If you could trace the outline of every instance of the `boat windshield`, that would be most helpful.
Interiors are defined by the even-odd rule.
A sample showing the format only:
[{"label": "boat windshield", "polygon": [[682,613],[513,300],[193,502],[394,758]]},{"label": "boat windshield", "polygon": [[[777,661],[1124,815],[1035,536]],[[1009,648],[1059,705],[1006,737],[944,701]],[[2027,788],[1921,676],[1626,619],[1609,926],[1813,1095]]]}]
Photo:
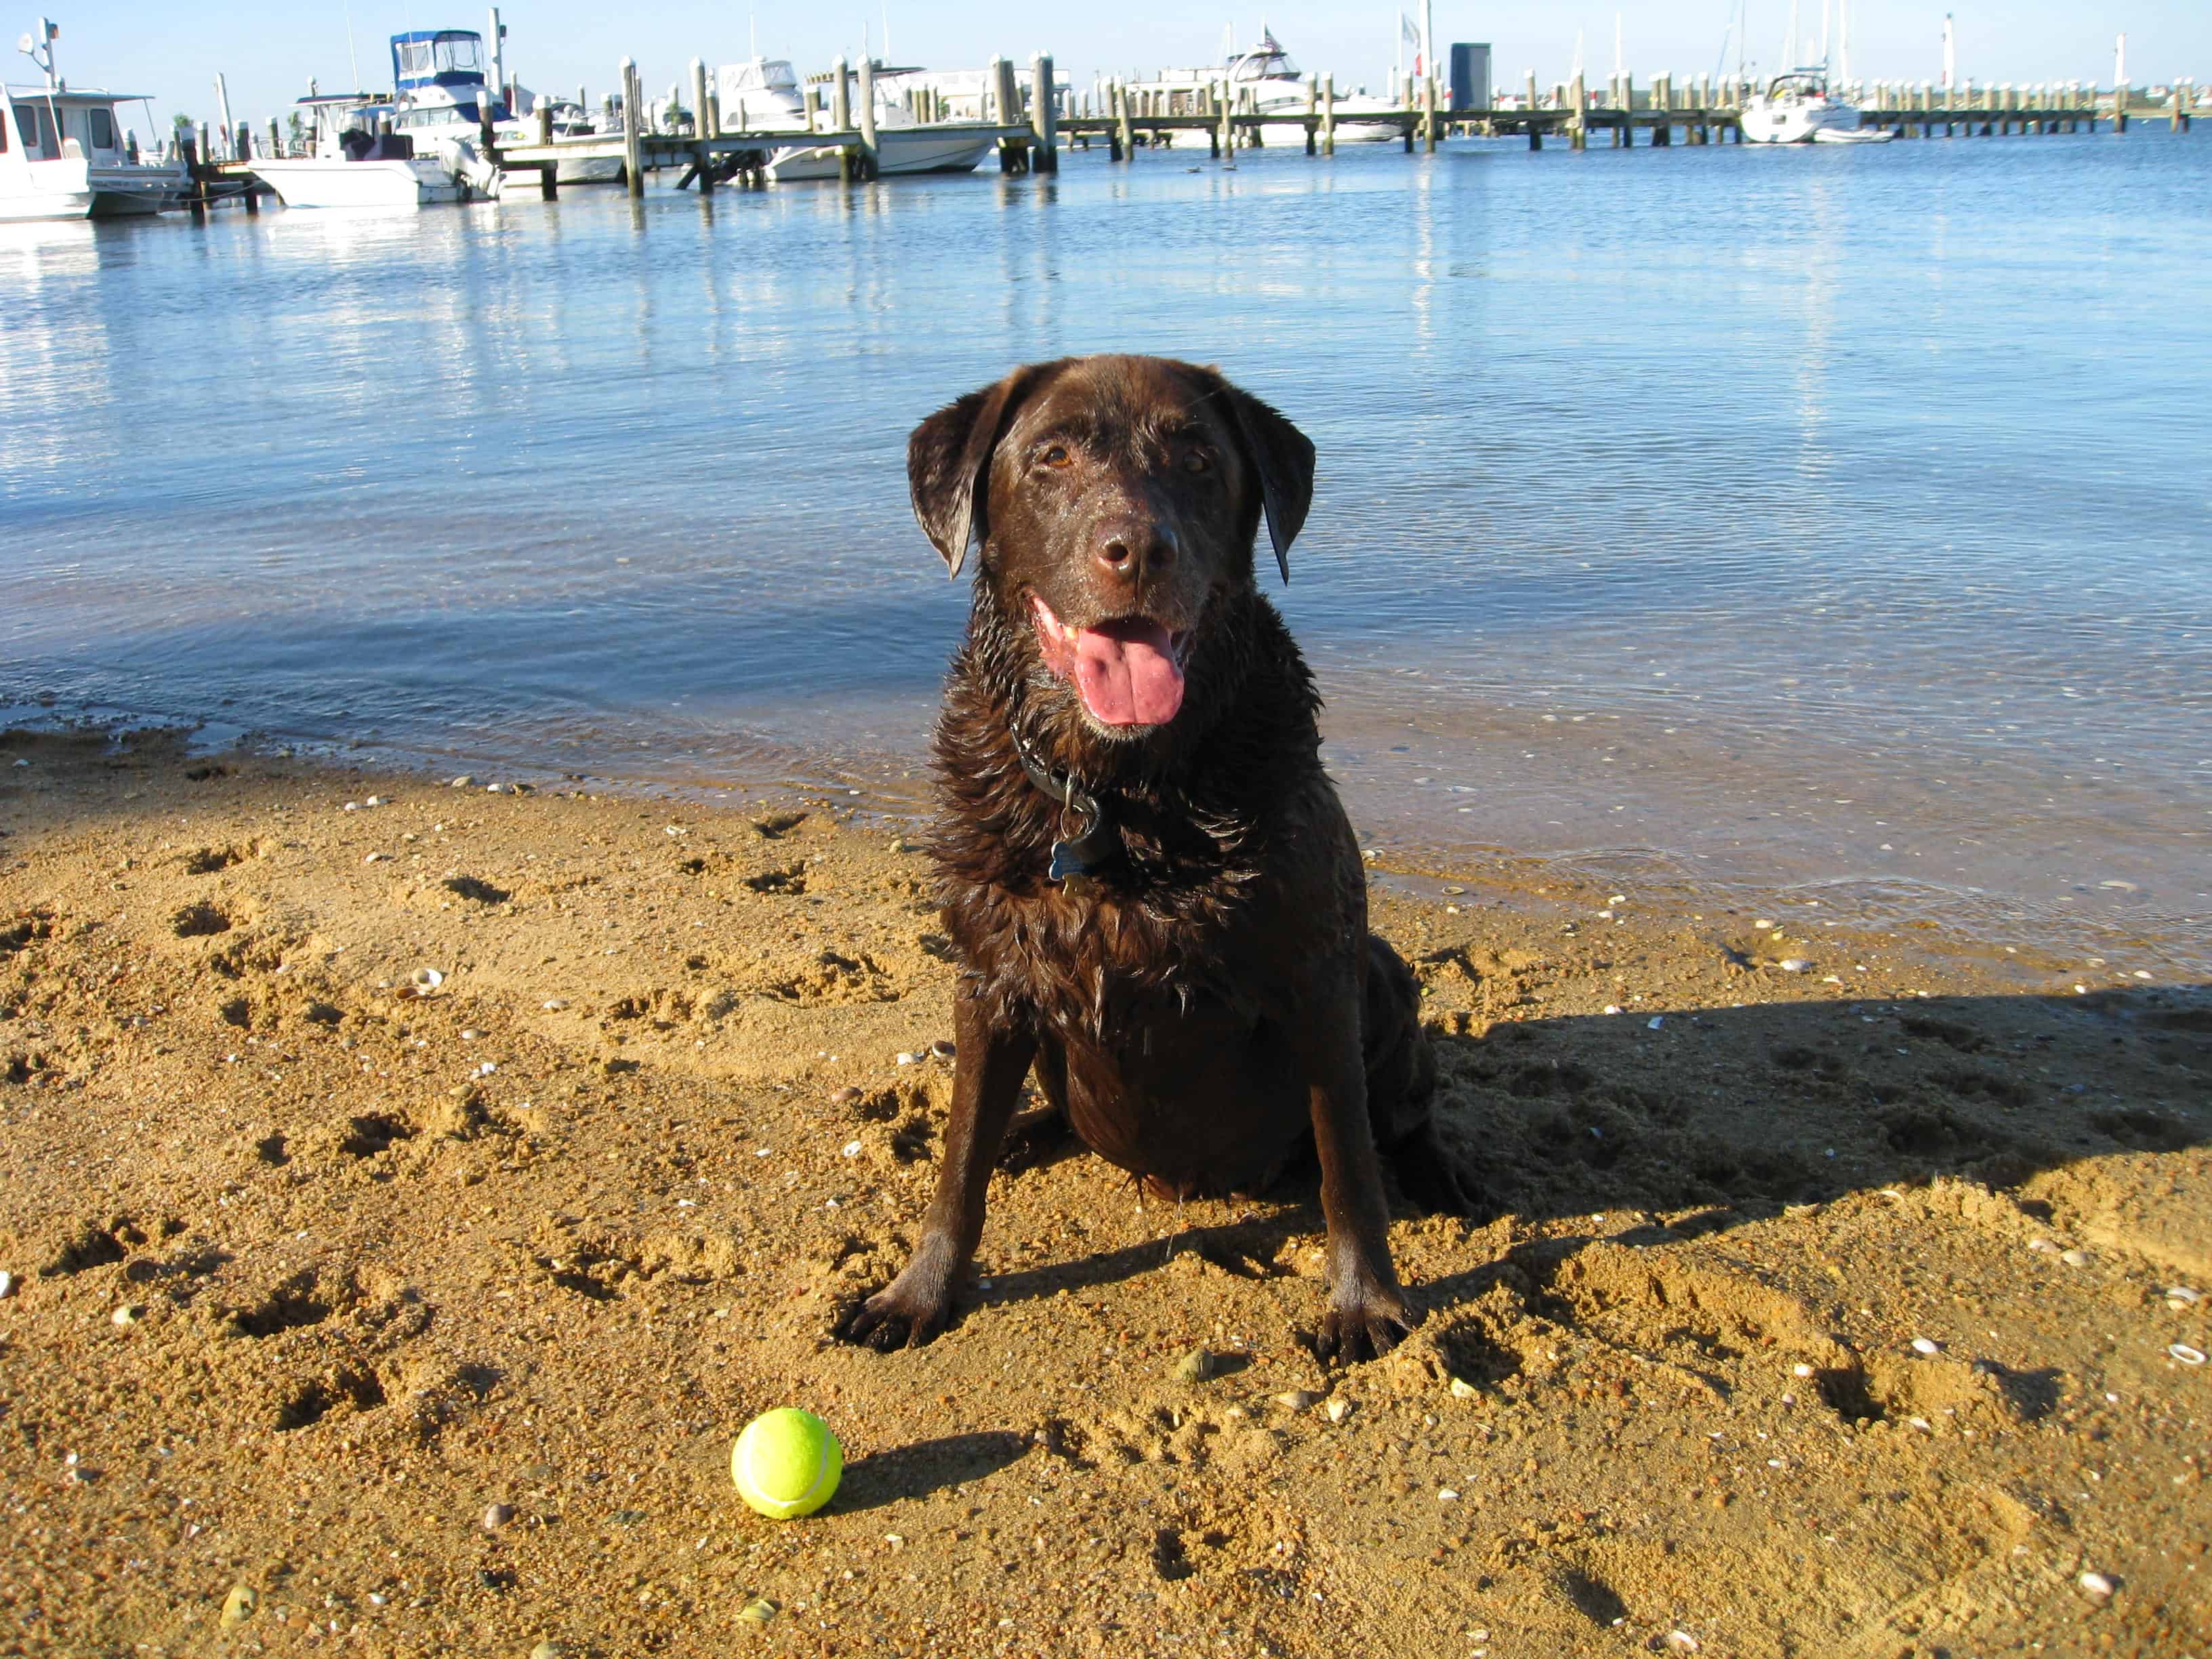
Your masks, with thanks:
[{"label": "boat windshield", "polygon": [[1256,47],[1231,58],[1229,65],[1234,80],[1255,80],[1298,77],[1300,71],[1273,37],[1268,34]]},{"label": "boat windshield", "polygon": [[417,31],[393,37],[391,41],[396,82],[402,89],[428,84],[483,84],[485,69],[482,37],[471,30]]},{"label": "boat windshield", "polygon": [[1771,99],[1791,100],[1825,97],[1826,91],[1825,71],[1814,70],[1797,70],[1778,76],[1770,84],[1767,95]]},{"label": "boat windshield", "polygon": [[740,91],[763,89],[797,94],[798,81],[792,65],[787,60],[754,59],[743,63],[724,66],[720,72],[724,88]]}]

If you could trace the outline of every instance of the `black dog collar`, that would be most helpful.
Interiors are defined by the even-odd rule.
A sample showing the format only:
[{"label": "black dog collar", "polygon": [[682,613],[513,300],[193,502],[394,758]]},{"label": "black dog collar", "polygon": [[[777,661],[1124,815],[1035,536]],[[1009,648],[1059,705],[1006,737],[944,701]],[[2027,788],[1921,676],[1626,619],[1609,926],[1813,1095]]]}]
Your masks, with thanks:
[{"label": "black dog collar", "polygon": [[1055,883],[1089,878],[1115,860],[1124,850],[1120,831],[1097,799],[1080,787],[1073,775],[1055,776],[1030,749],[1017,733],[1013,741],[1024,773],[1036,788],[1064,808],[1060,827],[1064,832],[1069,826],[1066,815],[1073,814],[1084,826],[1079,834],[1055,838],[1051,846],[1048,879]]}]

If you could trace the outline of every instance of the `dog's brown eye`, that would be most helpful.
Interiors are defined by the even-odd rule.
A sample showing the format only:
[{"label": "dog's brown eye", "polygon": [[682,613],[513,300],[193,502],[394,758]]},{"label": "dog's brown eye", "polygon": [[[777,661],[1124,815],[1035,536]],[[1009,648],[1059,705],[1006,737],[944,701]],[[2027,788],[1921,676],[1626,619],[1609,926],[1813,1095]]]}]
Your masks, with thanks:
[{"label": "dog's brown eye", "polygon": [[1070,465],[1072,458],[1068,449],[1063,445],[1055,443],[1048,447],[1040,457],[1042,464],[1049,467],[1062,468]]},{"label": "dog's brown eye", "polygon": [[1194,450],[1187,453],[1182,465],[1187,471],[1195,474],[1200,474],[1209,471],[1212,467],[1212,457],[1204,450]]}]

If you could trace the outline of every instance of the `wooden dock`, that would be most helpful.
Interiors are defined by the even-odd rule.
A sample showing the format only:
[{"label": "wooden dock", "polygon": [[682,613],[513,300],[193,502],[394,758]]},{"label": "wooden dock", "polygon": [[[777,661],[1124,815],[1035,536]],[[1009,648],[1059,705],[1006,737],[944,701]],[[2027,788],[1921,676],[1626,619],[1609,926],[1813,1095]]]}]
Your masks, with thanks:
[{"label": "wooden dock", "polygon": [[[1717,83],[1709,76],[1679,87],[1664,76],[1640,92],[1632,73],[1613,76],[1602,95],[1592,92],[1583,77],[1553,87],[1548,100],[1540,96],[1531,76],[1518,103],[1501,107],[1451,109],[1437,106],[1438,84],[1418,85],[1408,76],[1402,106],[1340,115],[1331,75],[1309,76],[1306,110],[1258,112],[1202,85],[1166,92],[1105,81],[1094,101],[1104,107],[1061,119],[1060,127],[1079,148],[1103,139],[1114,160],[1128,160],[1137,147],[1172,148],[1177,133],[1205,133],[1212,157],[1238,146],[1265,146],[1267,129],[1301,128],[1305,154],[1334,154],[1339,122],[1396,128],[1404,151],[1433,150],[1445,137],[1525,137],[1530,149],[1541,149],[1547,137],[1582,150],[1597,133],[1613,148],[1635,148],[1639,132],[1650,148],[1694,145],[1743,141],[1740,116],[1753,90],[1749,82]],[[2184,82],[2157,104],[2135,104],[2127,88],[2111,94],[2081,87],[1929,88],[1880,82],[1866,89],[1861,126],[1920,137],[2094,131],[2100,118],[2124,132],[2130,119],[2165,119],[2176,134],[2190,130],[2195,88]]]},{"label": "wooden dock", "polygon": [[[1305,155],[1334,155],[1340,123],[1393,129],[1403,150],[1432,152],[1449,137],[1523,137],[1532,151],[1550,140],[1582,151],[1597,134],[1612,149],[1742,143],[1741,112],[1756,88],[1750,81],[1705,76],[1680,84],[1662,75],[1641,88],[1632,73],[1613,75],[1601,92],[1579,76],[1541,91],[1530,74],[1515,102],[1483,108],[1449,108],[1440,81],[1404,76],[1395,107],[1344,110],[1331,74],[1308,76],[1304,109],[1258,111],[1249,83],[1199,82],[1167,88],[1101,78],[1091,94],[1063,101],[1055,95],[1053,59],[1032,56],[1025,85],[1011,59],[994,58],[977,121],[925,120],[914,130],[995,148],[1002,173],[1054,173],[1062,139],[1086,150],[1102,141],[1116,162],[1203,134],[1213,158],[1297,133]],[[809,130],[726,128],[702,59],[690,62],[690,109],[665,126],[656,125],[633,60],[618,65],[622,96],[607,100],[611,131],[557,137],[542,106],[536,135],[522,141],[482,128],[477,149],[508,176],[534,173],[544,196],[557,194],[556,174],[564,161],[617,161],[631,195],[641,195],[648,173],[675,170],[679,188],[763,185],[775,153],[795,148],[836,152],[840,179],[856,183],[879,174],[874,63],[839,60],[805,93]],[[2100,120],[2121,133],[2133,122],[2163,121],[2174,135],[2189,131],[2196,112],[2194,83],[2176,81],[2156,101],[2124,86],[2108,91],[2075,83],[2021,87],[1876,82],[1853,89],[1863,126],[1915,139],[2094,132]],[[255,212],[268,189],[254,173],[254,156],[288,153],[274,118],[265,143],[245,124],[234,133],[211,134],[205,124],[183,141],[196,213],[228,200]],[[941,114],[945,100],[934,97],[924,112]]]}]

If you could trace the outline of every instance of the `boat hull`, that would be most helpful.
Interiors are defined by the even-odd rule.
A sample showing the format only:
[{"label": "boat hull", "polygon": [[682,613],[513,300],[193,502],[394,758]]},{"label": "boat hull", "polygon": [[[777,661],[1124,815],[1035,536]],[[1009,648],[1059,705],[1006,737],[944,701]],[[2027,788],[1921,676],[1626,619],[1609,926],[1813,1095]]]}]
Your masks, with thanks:
[{"label": "boat hull", "polygon": [[181,205],[189,181],[181,168],[124,163],[88,163],[76,160],[33,163],[27,171],[29,189],[21,188],[23,174],[10,175],[7,184],[17,187],[0,193],[0,222],[149,216]]},{"label": "boat hull", "polygon": [[1860,111],[1844,104],[1774,104],[1755,96],[1742,112],[1740,123],[1744,143],[1765,144],[1800,144],[1818,142],[1852,142],[1850,136],[1862,131]]},{"label": "boat hull", "polygon": [[28,222],[88,218],[91,214],[95,193],[88,188],[81,190],[47,190],[18,195],[0,196],[0,222]]},{"label": "boat hull", "polygon": [[[994,141],[989,137],[931,133],[927,127],[883,129],[878,135],[878,174],[883,177],[972,172],[990,151]],[[840,152],[834,147],[807,146],[778,150],[767,167],[768,177],[775,183],[838,177]]]},{"label": "boat hull", "polygon": [[410,208],[460,200],[463,188],[453,174],[441,164],[422,159],[350,161],[341,159],[301,159],[256,162],[254,170],[289,208]]},{"label": "boat hull", "polygon": [[618,158],[566,159],[558,163],[556,168],[556,183],[563,185],[574,185],[620,184],[623,177],[623,162]]},{"label": "boat hull", "polygon": [[[1396,125],[1346,119],[1340,113],[1334,130],[1335,142],[1340,144],[1398,141],[1403,137],[1403,129]],[[1295,122],[1273,118],[1262,123],[1262,135],[1268,146],[1291,143],[1303,145],[1306,131],[1304,118]],[[1317,118],[1315,127],[1317,142],[1320,131]]]}]

